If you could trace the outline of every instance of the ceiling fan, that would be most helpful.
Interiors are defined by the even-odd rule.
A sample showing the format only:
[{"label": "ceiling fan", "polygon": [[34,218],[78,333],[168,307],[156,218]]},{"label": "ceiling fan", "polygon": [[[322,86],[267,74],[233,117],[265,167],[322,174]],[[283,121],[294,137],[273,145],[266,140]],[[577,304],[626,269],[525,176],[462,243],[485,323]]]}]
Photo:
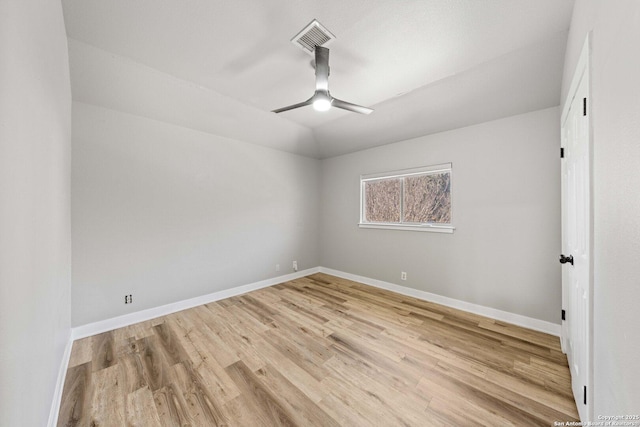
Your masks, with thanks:
[{"label": "ceiling fan", "polygon": [[374,110],[369,108],[344,101],[331,96],[328,89],[329,65],[329,49],[321,46],[315,46],[315,65],[316,87],[315,92],[311,98],[303,102],[274,110],[271,111],[275,113],[280,113],[305,106],[312,105],[316,111],[328,111],[332,106],[338,108],[362,114],[370,114]]}]

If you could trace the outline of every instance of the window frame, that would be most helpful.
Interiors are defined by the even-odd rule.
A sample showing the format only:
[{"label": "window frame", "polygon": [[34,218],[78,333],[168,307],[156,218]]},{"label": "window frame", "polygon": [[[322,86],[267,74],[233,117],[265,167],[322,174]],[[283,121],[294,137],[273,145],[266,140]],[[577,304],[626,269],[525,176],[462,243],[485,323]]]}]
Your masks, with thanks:
[{"label": "window frame", "polygon": [[453,233],[455,229],[453,225],[453,212],[451,212],[451,223],[447,224],[421,223],[403,223],[404,205],[404,180],[401,181],[400,200],[400,223],[368,222],[365,221],[365,185],[367,182],[397,178],[404,178],[409,176],[428,175],[446,172],[449,173],[450,184],[450,194],[452,187],[452,163],[446,163],[435,165],[394,171],[379,173],[360,175],[360,217],[358,225],[361,228],[414,231],[445,233]]}]

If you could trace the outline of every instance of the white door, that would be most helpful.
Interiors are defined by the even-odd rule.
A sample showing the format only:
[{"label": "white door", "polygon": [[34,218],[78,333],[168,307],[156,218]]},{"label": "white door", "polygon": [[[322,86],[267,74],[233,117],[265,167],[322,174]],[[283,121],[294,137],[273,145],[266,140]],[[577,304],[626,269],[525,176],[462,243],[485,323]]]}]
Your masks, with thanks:
[{"label": "white door", "polygon": [[592,274],[591,261],[592,236],[591,207],[591,164],[588,59],[577,69],[569,96],[562,118],[562,145],[564,152],[562,163],[562,252],[561,258],[562,268],[563,306],[565,314],[562,330],[563,348],[567,355],[571,372],[573,392],[582,422],[592,419],[590,411],[591,349],[592,326],[591,317]]}]

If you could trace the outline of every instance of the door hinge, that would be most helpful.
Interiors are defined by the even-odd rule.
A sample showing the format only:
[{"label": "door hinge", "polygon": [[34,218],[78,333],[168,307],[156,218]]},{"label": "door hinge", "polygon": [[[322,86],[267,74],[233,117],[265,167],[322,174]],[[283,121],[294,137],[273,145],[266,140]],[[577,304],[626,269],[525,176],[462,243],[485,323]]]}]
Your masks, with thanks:
[{"label": "door hinge", "polygon": [[563,321],[566,320],[566,312],[563,308],[561,311],[561,318]]},{"label": "door hinge", "polygon": [[563,158],[565,157],[564,149],[565,148],[561,147],[560,152],[560,157]]},{"label": "door hinge", "polygon": [[583,98],[583,116],[586,116],[587,114],[587,98]]},{"label": "door hinge", "polygon": [[586,384],[583,388],[583,404],[586,405],[587,403],[587,388]]}]

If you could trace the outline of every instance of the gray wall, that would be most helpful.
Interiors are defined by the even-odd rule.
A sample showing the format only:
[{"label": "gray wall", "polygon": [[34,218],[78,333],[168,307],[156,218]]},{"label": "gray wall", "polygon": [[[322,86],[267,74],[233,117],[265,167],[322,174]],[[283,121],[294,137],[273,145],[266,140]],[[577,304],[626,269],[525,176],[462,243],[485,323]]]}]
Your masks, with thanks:
[{"label": "gray wall", "polygon": [[[292,261],[297,259],[300,270],[319,266],[318,227],[319,161],[170,124],[85,104],[73,102],[72,225],[73,253],[73,325],[80,325],[262,280],[292,272]],[[124,294],[133,294],[134,304],[124,305]],[[280,272],[275,271],[275,264],[280,264]]]},{"label": "gray wall", "polygon": [[[559,108],[547,109],[323,160],[322,169],[321,261],[323,266],[394,283],[460,300],[555,323],[560,323],[561,287],[560,267],[557,258],[560,248],[560,217]],[[452,162],[452,211],[454,234],[372,229],[359,229],[359,175]],[[408,281],[400,281],[400,271],[407,271]]]},{"label": "gray wall", "polygon": [[638,414],[640,410],[640,370],[638,362],[640,353],[640,262],[640,152],[640,1],[615,1],[577,0],[575,7],[567,49],[564,77],[563,94],[565,98],[588,30],[593,30],[591,103],[593,134],[594,280],[593,308],[594,334],[593,348],[594,352],[594,421],[600,415]]},{"label": "gray wall", "polygon": [[70,158],[71,98],[66,38],[60,1],[19,1],[0,1],[0,426],[45,426],[47,422],[59,370],[70,334]]}]

